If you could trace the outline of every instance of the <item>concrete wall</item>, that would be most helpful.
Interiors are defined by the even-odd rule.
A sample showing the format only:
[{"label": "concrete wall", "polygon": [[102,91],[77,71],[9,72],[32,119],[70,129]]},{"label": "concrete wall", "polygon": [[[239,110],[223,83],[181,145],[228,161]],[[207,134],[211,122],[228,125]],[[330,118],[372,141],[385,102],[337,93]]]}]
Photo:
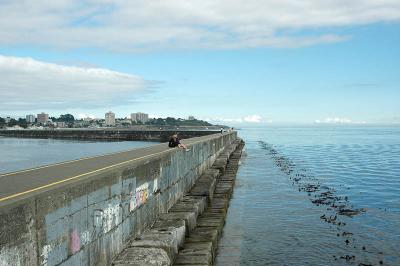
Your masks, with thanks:
[{"label": "concrete wall", "polygon": [[131,234],[137,235],[152,224],[160,213],[165,213],[184,193],[190,189],[199,175],[206,169],[210,167],[221,150],[236,138],[236,132],[232,132],[223,136],[219,134],[194,144],[190,152],[174,149],[169,152],[144,159],[123,167],[111,169],[68,184],[35,194],[25,198],[3,203],[0,207],[0,265],[107,265],[111,263],[112,257],[122,250],[124,243]]}]

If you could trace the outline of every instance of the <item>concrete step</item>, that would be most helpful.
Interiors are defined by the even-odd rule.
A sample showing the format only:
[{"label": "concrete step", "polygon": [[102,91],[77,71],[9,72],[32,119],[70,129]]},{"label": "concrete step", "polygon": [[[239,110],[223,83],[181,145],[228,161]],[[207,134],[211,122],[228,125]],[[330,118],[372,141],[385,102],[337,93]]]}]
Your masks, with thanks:
[{"label": "concrete step", "polygon": [[172,265],[172,261],[165,250],[161,248],[145,247],[129,247],[125,249],[120,253],[118,257],[113,261],[113,266],[141,266],[145,265],[154,266],[167,266]]}]

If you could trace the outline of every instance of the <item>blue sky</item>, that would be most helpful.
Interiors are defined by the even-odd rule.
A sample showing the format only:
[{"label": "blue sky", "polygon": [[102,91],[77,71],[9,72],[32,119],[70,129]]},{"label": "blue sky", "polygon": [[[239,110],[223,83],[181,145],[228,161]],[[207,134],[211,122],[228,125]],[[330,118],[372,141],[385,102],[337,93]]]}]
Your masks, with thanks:
[{"label": "blue sky", "polygon": [[[137,19],[125,18],[120,6],[114,5],[100,7],[87,0],[87,9],[69,4],[53,7],[62,14],[73,7],[79,10],[74,18],[58,22],[61,26],[54,28],[45,25],[55,19],[49,16],[48,21],[33,20],[30,27],[10,25],[0,26],[0,86],[0,116],[15,116],[44,111],[54,115],[69,112],[75,115],[101,117],[110,109],[123,118],[132,112],[141,111],[156,116],[186,117],[190,115],[209,120],[235,124],[242,122],[265,123],[311,123],[315,122],[356,123],[400,123],[400,14],[400,5],[391,1],[381,1],[380,11],[376,13],[377,7],[369,1],[359,1],[358,6],[339,7],[333,14],[328,13],[334,6],[312,5],[316,1],[308,1],[313,14],[325,14],[309,21],[309,10],[292,21],[283,20],[268,12],[252,13],[258,6],[249,7],[247,17],[238,21],[232,17],[204,17],[203,13],[190,12],[197,5],[184,7],[188,14],[182,18],[169,10],[183,8],[178,0],[164,6],[141,6],[146,15],[136,14]],[[299,13],[291,4],[278,5],[272,1],[265,1],[266,6],[278,6],[283,18]],[[24,9],[22,3],[5,5],[23,18]],[[84,30],[99,32],[98,40],[81,35]],[[163,11],[168,14],[160,22],[147,19],[150,14],[163,16]],[[226,9],[221,0],[221,6],[215,6],[215,14]],[[49,10],[40,8],[34,15],[49,14]],[[28,36],[23,38],[9,34],[10,31]],[[239,11],[245,2],[235,1]],[[30,34],[34,29],[43,39]],[[112,16],[116,12],[120,15],[117,19]],[[97,72],[92,69],[104,69]],[[361,5],[361,11],[356,10]]]}]

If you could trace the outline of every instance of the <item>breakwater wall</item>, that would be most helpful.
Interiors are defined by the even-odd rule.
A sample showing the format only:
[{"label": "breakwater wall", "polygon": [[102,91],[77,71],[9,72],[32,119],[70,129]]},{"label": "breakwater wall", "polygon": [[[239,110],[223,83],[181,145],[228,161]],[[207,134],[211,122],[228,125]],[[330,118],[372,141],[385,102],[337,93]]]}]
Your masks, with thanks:
[{"label": "breakwater wall", "polygon": [[155,130],[142,130],[122,129],[108,128],[106,129],[56,129],[34,130],[24,129],[26,130],[0,130],[0,136],[10,137],[33,138],[42,138],[69,139],[92,140],[122,140],[135,141],[133,140],[142,141],[158,141],[163,142],[168,141],[171,135],[178,132],[180,138],[190,138],[214,134],[218,131],[212,130],[181,130],[177,129]]},{"label": "breakwater wall", "polygon": [[37,190],[32,190],[15,197],[0,198],[0,265],[109,265],[115,255],[123,250],[125,242],[132,236],[139,235],[152,225],[160,215],[167,212],[193,185],[204,172],[213,165],[217,157],[227,147],[237,139],[236,131],[223,134],[218,134],[190,139],[186,141],[191,149],[188,153],[180,149],[168,149],[133,160],[94,171],[63,183],[57,182]]},{"label": "breakwater wall", "polygon": [[211,168],[199,177],[192,189],[165,214],[162,214],[152,227],[138,236],[132,236],[126,244],[124,250],[113,259],[113,266],[142,265],[197,265],[208,266],[213,265],[218,251],[218,242],[222,234],[230,198],[232,194],[244,142],[238,138],[234,143],[228,146],[218,157]]}]

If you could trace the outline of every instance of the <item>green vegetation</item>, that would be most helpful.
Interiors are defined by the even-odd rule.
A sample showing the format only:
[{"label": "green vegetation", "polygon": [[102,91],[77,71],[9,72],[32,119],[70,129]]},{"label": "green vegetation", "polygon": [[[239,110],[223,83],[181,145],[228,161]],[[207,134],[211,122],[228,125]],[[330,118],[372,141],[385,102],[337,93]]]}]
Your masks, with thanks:
[{"label": "green vegetation", "polygon": [[26,119],[20,118],[18,120],[14,119],[10,119],[8,123],[6,123],[6,119],[0,117],[0,128],[7,127],[19,126],[23,128],[27,128],[28,124],[27,125]]},{"label": "green vegetation", "polygon": [[53,122],[60,122],[73,123],[75,120],[74,116],[71,114],[61,114],[59,118],[51,117],[50,117]]},{"label": "green vegetation", "polygon": [[212,124],[202,120],[192,119],[194,120],[185,120],[180,118],[176,119],[172,117],[168,117],[165,119],[159,118],[155,119],[151,119],[145,123],[148,125],[161,126],[212,126]]}]

